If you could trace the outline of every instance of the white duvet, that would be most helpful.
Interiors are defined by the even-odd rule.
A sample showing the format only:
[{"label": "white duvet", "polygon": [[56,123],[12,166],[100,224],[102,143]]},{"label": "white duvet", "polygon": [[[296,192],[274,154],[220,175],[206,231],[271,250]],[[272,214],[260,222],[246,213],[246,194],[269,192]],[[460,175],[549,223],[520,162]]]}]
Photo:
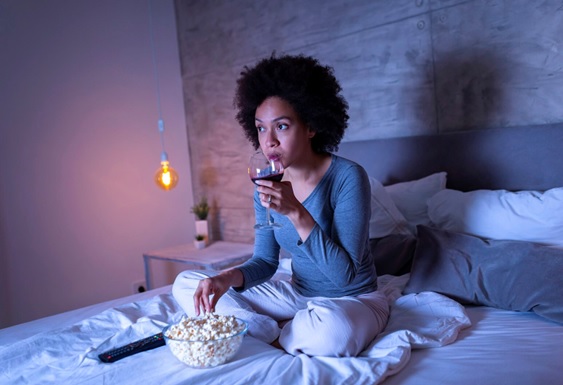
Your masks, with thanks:
[{"label": "white duvet", "polygon": [[386,328],[359,357],[350,358],[311,357],[304,355],[292,356],[249,336],[245,337],[241,349],[230,363],[210,369],[192,369],[181,363],[164,347],[137,354],[111,364],[101,363],[96,356],[101,352],[159,332],[166,325],[179,319],[181,310],[169,292],[147,299],[114,307],[69,326],[40,333],[0,347],[0,384],[191,384],[377,384],[403,368],[409,360],[412,349],[444,346],[455,341],[460,330],[469,326],[470,322],[463,307],[456,302],[441,295],[429,292],[401,296],[401,291],[408,279],[408,275],[399,277],[385,276],[379,278],[379,287],[388,297],[392,305],[389,322]]}]

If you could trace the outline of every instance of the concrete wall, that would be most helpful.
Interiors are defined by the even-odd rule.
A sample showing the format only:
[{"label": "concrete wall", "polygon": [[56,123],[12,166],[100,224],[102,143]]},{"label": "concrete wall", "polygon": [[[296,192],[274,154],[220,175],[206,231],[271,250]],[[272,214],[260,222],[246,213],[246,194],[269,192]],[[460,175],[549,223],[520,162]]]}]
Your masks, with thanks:
[{"label": "concrete wall", "polygon": [[135,0],[7,0],[0,3],[0,328],[133,293],[132,283],[144,279],[142,252],[191,241],[194,233],[194,221],[189,209],[193,203],[173,0],[152,1],[163,114],[166,123],[165,144],[172,163],[181,175],[177,189],[167,192],[157,189],[152,177],[159,165],[161,148],[157,125],[157,105],[150,46],[148,2]]},{"label": "concrete wall", "polygon": [[517,0],[475,0],[471,1],[421,0],[376,1],[372,0],[286,0],[282,1],[248,0],[176,0],[186,115],[195,195],[207,194],[215,204],[214,224],[215,236],[230,240],[252,241],[253,235],[252,187],[246,175],[246,162],[251,150],[235,121],[232,103],[236,78],[244,65],[252,64],[273,52],[312,55],[333,66],[349,102],[351,119],[345,141],[437,134],[455,131],[563,122],[563,43],[563,9],[561,1]]}]

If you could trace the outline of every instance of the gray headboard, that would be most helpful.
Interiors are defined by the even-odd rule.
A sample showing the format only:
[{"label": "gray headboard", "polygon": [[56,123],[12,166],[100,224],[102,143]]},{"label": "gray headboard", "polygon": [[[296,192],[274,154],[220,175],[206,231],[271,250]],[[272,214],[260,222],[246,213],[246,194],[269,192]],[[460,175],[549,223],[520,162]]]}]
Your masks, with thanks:
[{"label": "gray headboard", "polygon": [[563,186],[563,123],[547,125],[488,129],[437,135],[374,140],[342,143],[337,154],[360,163],[366,170],[367,174],[386,184],[417,179],[435,172],[444,171],[448,172],[447,187],[464,191],[479,189],[540,190]]}]

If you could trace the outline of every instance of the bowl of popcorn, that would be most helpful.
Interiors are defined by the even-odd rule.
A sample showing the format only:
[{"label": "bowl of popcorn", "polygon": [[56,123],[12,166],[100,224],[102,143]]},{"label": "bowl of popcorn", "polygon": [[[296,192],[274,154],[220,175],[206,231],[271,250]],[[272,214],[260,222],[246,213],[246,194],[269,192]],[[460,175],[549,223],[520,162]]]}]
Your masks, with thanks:
[{"label": "bowl of popcorn", "polygon": [[171,352],[181,361],[190,367],[199,368],[206,368],[218,366],[230,360],[238,352],[248,328],[246,321],[230,316],[220,315],[213,313],[208,313],[201,317],[183,317],[178,323],[169,325],[163,329],[164,339]]}]

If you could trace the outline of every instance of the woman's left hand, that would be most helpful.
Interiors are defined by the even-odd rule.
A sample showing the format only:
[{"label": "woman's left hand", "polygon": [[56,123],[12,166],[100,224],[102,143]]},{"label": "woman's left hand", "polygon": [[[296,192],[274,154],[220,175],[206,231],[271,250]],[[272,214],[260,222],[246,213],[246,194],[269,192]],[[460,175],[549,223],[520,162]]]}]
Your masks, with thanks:
[{"label": "woman's left hand", "polygon": [[285,216],[292,222],[302,241],[306,239],[315,225],[314,219],[294,194],[291,182],[287,181],[277,182],[265,180],[257,180],[257,190],[260,194],[260,200],[263,207],[268,207]]},{"label": "woman's left hand", "polygon": [[283,182],[277,182],[265,180],[259,180],[255,182],[258,186],[257,190],[260,194],[260,200],[263,207],[268,207],[273,209],[280,214],[288,216],[293,211],[299,210],[302,205],[294,195],[291,183],[287,181]]}]

